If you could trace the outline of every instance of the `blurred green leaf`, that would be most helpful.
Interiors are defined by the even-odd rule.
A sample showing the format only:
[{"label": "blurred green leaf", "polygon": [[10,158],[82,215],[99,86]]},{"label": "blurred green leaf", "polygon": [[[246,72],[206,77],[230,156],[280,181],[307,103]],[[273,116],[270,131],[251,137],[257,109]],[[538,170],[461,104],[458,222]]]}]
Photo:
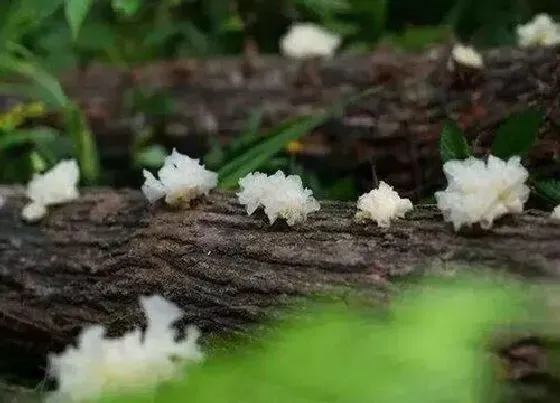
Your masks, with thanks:
[{"label": "blurred green leaf", "polygon": [[65,15],[71,30],[72,36],[75,41],[78,38],[79,32],[82,25],[90,10],[93,5],[93,0],[65,0]]},{"label": "blurred green leaf", "polygon": [[471,155],[471,151],[464,134],[460,127],[452,120],[449,120],[444,123],[441,134],[440,141],[440,156],[443,163],[444,163],[450,160],[467,158]]},{"label": "blurred green leaf", "polygon": [[152,168],[158,168],[162,166],[167,155],[167,151],[163,146],[159,145],[152,145],[145,148],[139,152],[136,156],[136,165],[141,167]]},{"label": "blurred green leaf", "polygon": [[0,153],[15,146],[18,146],[29,143],[35,143],[52,140],[58,136],[58,132],[56,130],[46,127],[35,127],[37,128],[25,129],[17,129],[0,135]]},{"label": "blurred green leaf", "polygon": [[505,326],[526,316],[526,302],[520,287],[506,281],[494,284],[485,279],[441,284],[425,281],[394,300],[389,314],[354,311],[342,305],[318,305],[299,310],[287,321],[258,343],[241,349],[225,348],[212,354],[202,364],[189,368],[185,379],[164,384],[152,394],[103,399],[102,403],[177,403],[187,401],[194,403],[260,403],[264,402],[317,403],[331,402],[342,403],[368,402],[383,403],[485,402],[490,388],[496,381],[497,362],[487,351],[490,335],[496,326]]},{"label": "blurred green leaf", "polygon": [[177,24],[178,25],[173,25],[165,26],[153,31],[148,32],[144,40],[146,45],[151,46],[160,46],[167,40],[174,35],[179,34],[184,34],[185,27],[181,25]]},{"label": "blurred green leaf", "polygon": [[129,17],[133,16],[137,14],[142,4],[142,0],[112,0],[111,3],[112,7],[115,12],[124,16]]},{"label": "blurred green leaf", "polygon": [[535,188],[538,193],[546,199],[551,202],[555,204],[560,204],[560,181],[555,180],[551,179],[542,180],[535,183]]},{"label": "blurred green leaf", "polygon": [[99,160],[95,140],[92,134],[87,121],[81,111],[76,105],[70,104],[64,110],[64,125],[65,129],[72,140],[75,148],[75,155],[78,161],[83,179],[88,184],[95,184],[100,174]]},{"label": "blurred green leaf", "polygon": [[523,157],[527,155],[529,151],[536,141],[538,133],[544,117],[544,112],[538,108],[531,108],[509,117],[505,123],[499,128],[492,145],[492,155],[496,156],[503,159],[507,159],[517,155]]},{"label": "blurred green leaf", "polygon": [[333,105],[327,110],[314,116],[297,116],[286,120],[276,127],[272,129],[261,139],[257,139],[255,143],[244,153],[236,157],[218,171],[220,180],[219,184],[222,188],[229,189],[233,188],[237,185],[240,178],[258,169],[272,157],[283,149],[288,142],[298,139],[326,122],[330,119],[342,113],[343,109],[347,106],[366,96],[375,91],[375,88],[365,91]]},{"label": "blurred green leaf", "polygon": [[211,47],[211,41],[208,35],[193,24],[189,22],[184,22],[181,26],[181,31],[185,36],[185,42],[182,46],[180,52],[180,56],[198,56],[207,55]]},{"label": "blurred green leaf", "polygon": [[246,152],[235,158],[218,171],[221,187],[227,189],[236,187],[240,178],[251,172],[255,171],[274,155],[282,150],[289,141],[299,138],[328,120],[329,116],[326,114],[319,114],[321,115],[308,117],[302,116],[291,119],[278,126],[266,135],[264,139],[260,141]]},{"label": "blurred green leaf", "polygon": [[118,28],[102,21],[92,20],[94,21],[86,21],[81,28],[75,44],[82,52],[87,51],[102,52],[109,47],[113,48],[116,47]]},{"label": "blurred green leaf", "polygon": [[[244,127],[239,136],[238,136],[231,141],[230,147],[234,155],[239,153],[239,151],[242,151],[251,145],[258,137],[262,121],[263,113],[262,109],[256,109],[251,111],[250,115]],[[231,158],[233,156],[227,155]]]},{"label": "blurred green leaf", "polygon": [[219,169],[225,161],[230,161],[247,151],[257,140],[262,119],[262,109],[258,108],[251,111],[250,115],[245,124],[245,126],[239,135],[235,136],[226,147],[223,147],[216,138],[211,138],[210,141],[211,145],[210,149],[203,159],[206,164],[211,168],[215,170]]},{"label": "blurred green leaf", "polygon": [[384,37],[384,40],[396,45],[408,51],[420,51],[436,44],[444,42],[449,36],[450,32],[448,28],[444,26],[417,26],[413,27],[409,26],[400,34],[390,34]]},{"label": "blurred green leaf", "polygon": [[355,182],[353,175],[349,175],[338,180],[333,183],[326,189],[324,198],[329,200],[346,201],[351,201],[357,199],[357,190]]},{"label": "blurred green leaf", "polygon": [[57,11],[58,11],[63,4],[64,0],[51,0],[47,1],[41,0],[16,0],[14,1],[5,1],[3,2],[6,7],[0,15],[0,52],[4,51],[7,44],[12,43],[18,43],[24,35],[29,33]]},{"label": "blurred green leaf", "polygon": [[[67,104],[68,100],[57,78],[53,76],[46,71],[42,69],[39,65],[25,60],[19,59],[11,55],[5,54],[0,58],[0,72],[22,76],[39,86],[42,96],[41,100],[50,106],[59,108],[63,108]],[[19,88],[24,90],[29,93],[31,88],[20,86]],[[10,88],[17,88],[15,85]],[[5,86],[4,89],[9,88]]]}]

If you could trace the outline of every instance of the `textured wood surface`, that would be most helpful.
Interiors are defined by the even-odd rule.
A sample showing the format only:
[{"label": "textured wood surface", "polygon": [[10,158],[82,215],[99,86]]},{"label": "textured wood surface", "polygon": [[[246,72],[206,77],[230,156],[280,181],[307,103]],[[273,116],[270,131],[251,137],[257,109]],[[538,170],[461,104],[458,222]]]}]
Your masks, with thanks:
[{"label": "textured wood surface", "polygon": [[444,275],[458,264],[483,265],[526,277],[556,279],[560,274],[560,224],[548,219],[548,212],[531,212],[501,220],[492,231],[484,234],[469,233],[456,235],[434,207],[419,207],[405,220],[398,221],[389,230],[353,222],[355,204],[328,202],[304,224],[291,228],[281,224],[272,226],[260,215],[248,216],[231,193],[215,193],[191,211],[170,211],[161,206],[149,206],[138,191],[88,190],[77,202],[52,209],[48,218],[38,225],[24,224],[19,217],[24,201],[20,188],[2,188],[10,196],[0,215],[0,345],[39,358],[71,341],[84,323],[104,323],[117,333],[141,320],[136,299],[141,295],[160,293],[187,310],[185,321],[200,326],[206,333],[235,334],[262,323],[282,307],[312,294],[347,300],[355,297],[372,304],[384,302],[396,280],[429,272]]}]

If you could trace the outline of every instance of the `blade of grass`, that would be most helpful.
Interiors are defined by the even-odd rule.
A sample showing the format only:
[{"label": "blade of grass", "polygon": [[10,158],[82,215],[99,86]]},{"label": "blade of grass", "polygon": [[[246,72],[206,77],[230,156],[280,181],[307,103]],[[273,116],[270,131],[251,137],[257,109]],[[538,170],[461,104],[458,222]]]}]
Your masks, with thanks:
[{"label": "blade of grass", "polygon": [[88,184],[92,184],[96,182],[100,174],[99,160],[95,141],[88,124],[84,116],[80,110],[76,105],[70,105],[63,111],[65,127],[74,144],[83,179]]},{"label": "blade of grass", "polygon": [[239,179],[240,178],[257,169],[278,152],[290,141],[298,138],[318,126],[324,123],[329,117],[325,114],[312,117],[298,117],[299,119],[287,122],[287,124],[278,126],[271,134],[270,132],[269,138],[254,146],[247,152],[238,157],[218,171],[221,188],[230,189],[236,186]]},{"label": "blade of grass", "polygon": [[218,171],[220,179],[220,187],[230,189],[236,186],[239,179],[240,178],[258,169],[277,153],[281,151],[289,142],[300,138],[310,131],[322,125],[337,114],[341,114],[344,108],[360,99],[364,98],[376,90],[372,88],[338,103],[332,106],[325,111],[313,116],[298,116],[289,118],[273,129],[262,139],[257,140],[247,151],[235,158]]}]

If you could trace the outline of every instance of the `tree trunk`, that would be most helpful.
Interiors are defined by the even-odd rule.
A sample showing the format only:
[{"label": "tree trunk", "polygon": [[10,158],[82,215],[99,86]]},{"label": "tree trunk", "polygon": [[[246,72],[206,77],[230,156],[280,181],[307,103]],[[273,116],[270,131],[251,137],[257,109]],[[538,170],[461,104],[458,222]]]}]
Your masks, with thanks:
[{"label": "tree trunk", "polygon": [[[299,156],[304,161],[318,162],[332,173],[346,172],[355,175],[360,191],[371,187],[370,162],[375,163],[378,174],[408,196],[422,196],[442,179],[438,141],[443,119],[452,118],[460,122],[479,151],[487,148],[491,135],[499,124],[512,113],[536,104],[544,107],[548,112],[538,145],[531,154],[528,164],[539,167],[547,165],[560,153],[557,130],[560,124],[559,68],[558,47],[527,50],[501,48],[484,53],[485,68],[477,73],[458,68],[453,73],[446,68],[450,48],[442,47],[423,54],[408,54],[382,50],[366,55],[344,54],[328,60],[302,63],[275,56],[247,55],[243,57],[154,63],[127,70],[94,64],[86,70],[65,74],[62,78],[65,90],[82,105],[90,118],[103,153],[120,157],[118,171],[122,170],[122,157],[128,155],[132,139],[143,124],[153,125],[161,141],[191,154],[200,155],[208,149],[210,141],[227,144],[237,135],[254,109],[262,109],[264,126],[269,128],[289,116],[311,113],[368,88],[373,88],[374,92],[305,138]],[[145,110],[132,110],[128,100],[133,88],[148,93],[161,93],[173,102],[169,117],[150,117]],[[162,108],[161,99],[150,106]]]},{"label": "tree trunk", "polygon": [[370,304],[385,302],[396,280],[425,274],[450,275],[469,265],[483,265],[507,273],[536,278],[557,279],[560,274],[560,225],[548,218],[548,213],[533,211],[500,220],[490,232],[479,234],[473,231],[456,235],[433,206],[418,206],[407,219],[396,221],[389,230],[354,222],[355,204],[323,201],[321,211],[310,215],[306,223],[290,228],[281,223],[270,226],[262,215],[248,216],[233,194],[216,192],[189,211],[171,211],[161,206],[149,206],[141,193],[134,191],[89,190],[78,201],[53,209],[42,223],[35,225],[24,224],[19,217],[25,200],[21,188],[6,187],[2,190],[9,199],[0,212],[0,345],[4,356],[21,358],[26,371],[33,365],[42,365],[46,354],[72,341],[85,323],[108,324],[111,333],[118,333],[141,321],[137,300],[140,295],[160,293],[186,310],[185,321],[201,327],[205,334],[240,334],[274,316],[280,309],[311,295]]}]

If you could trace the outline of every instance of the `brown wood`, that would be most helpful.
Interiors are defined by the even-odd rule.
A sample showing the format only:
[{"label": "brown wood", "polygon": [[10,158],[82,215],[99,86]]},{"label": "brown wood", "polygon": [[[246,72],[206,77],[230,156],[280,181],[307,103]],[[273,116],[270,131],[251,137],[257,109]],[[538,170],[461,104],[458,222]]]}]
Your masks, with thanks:
[{"label": "brown wood", "polygon": [[53,209],[46,220],[36,225],[24,224],[19,217],[24,201],[21,188],[7,187],[0,189],[9,199],[0,212],[0,345],[2,351],[17,352],[17,357],[25,357],[27,370],[33,362],[39,366],[47,353],[72,341],[85,323],[104,323],[116,334],[141,320],[136,298],[141,295],[160,293],[186,310],[186,321],[201,327],[205,334],[239,334],[276,315],[279,309],[310,295],[375,304],[385,301],[398,279],[431,273],[449,275],[467,265],[480,264],[504,272],[534,278],[557,279],[560,275],[560,224],[548,218],[549,213],[533,211],[500,220],[491,232],[455,234],[433,206],[418,207],[407,219],[395,222],[389,230],[353,222],[355,204],[324,201],[321,211],[311,215],[306,223],[290,228],[281,224],[270,226],[262,215],[248,216],[232,194],[216,192],[189,211],[170,211],[162,206],[149,206],[140,192],[97,189],[84,192],[79,201]]},{"label": "brown wood", "polygon": [[[371,54],[341,54],[332,59],[304,64],[276,56],[264,56],[253,53],[239,57],[159,62],[128,69],[119,69],[94,64],[84,71],[66,73],[62,77],[64,87],[87,111],[99,140],[102,152],[126,156],[133,136],[143,124],[153,125],[166,144],[192,154],[200,154],[208,148],[209,138],[226,145],[239,132],[253,109],[261,107],[264,112],[264,125],[269,127],[289,116],[311,113],[368,88],[373,88],[373,93],[304,139],[300,157],[315,159],[335,173],[350,172],[358,178],[361,191],[371,187],[369,163],[373,160],[380,176],[410,196],[424,196],[433,185],[441,181],[438,142],[442,121],[447,118],[457,119],[475,142],[478,150],[485,149],[494,130],[510,114],[536,104],[546,107],[549,116],[542,128],[538,147],[532,152],[529,164],[536,167],[549,166],[553,158],[559,155],[560,100],[558,47],[529,50],[502,48],[484,52],[486,66],[482,71],[472,74],[461,69],[451,72],[446,68],[450,48],[444,46],[423,54],[408,54],[382,49]],[[133,87],[149,93],[160,91],[174,101],[173,115],[166,119],[149,119],[142,113],[131,113],[127,99]],[[560,174],[553,165],[552,173]]]}]

